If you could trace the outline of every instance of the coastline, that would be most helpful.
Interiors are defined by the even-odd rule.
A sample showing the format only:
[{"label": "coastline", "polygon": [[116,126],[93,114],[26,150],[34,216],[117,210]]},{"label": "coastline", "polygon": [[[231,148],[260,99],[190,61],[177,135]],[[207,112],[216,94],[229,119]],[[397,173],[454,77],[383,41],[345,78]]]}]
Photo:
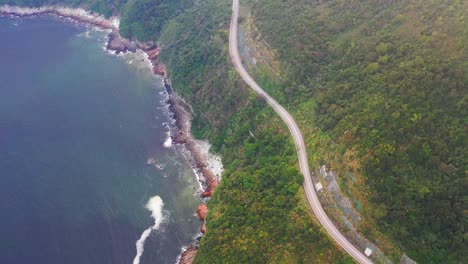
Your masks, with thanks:
[{"label": "coastline", "polygon": [[172,144],[183,146],[183,151],[186,150],[187,158],[191,163],[201,188],[200,192],[201,204],[197,207],[196,212],[199,220],[203,222],[198,233],[191,244],[181,249],[181,254],[176,258],[176,263],[192,263],[198,248],[198,244],[202,236],[206,231],[206,221],[205,217],[208,212],[206,202],[213,194],[221,177],[223,169],[220,157],[209,153],[210,144],[208,142],[194,139],[191,133],[191,127],[192,113],[191,106],[187,103],[178,95],[174,91],[165,66],[159,62],[160,48],[153,42],[141,42],[124,38],[120,35],[118,18],[112,17],[108,19],[98,14],[92,13],[80,8],[71,8],[56,6],[47,6],[35,8],[4,5],[0,7],[0,16],[8,16],[18,18],[24,18],[44,15],[48,15],[104,30],[108,30],[109,34],[107,35],[106,50],[118,54],[130,52],[133,53],[139,50],[146,54],[146,58],[150,62],[153,74],[159,75],[163,77],[164,85],[168,96],[167,100],[170,116],[174,121],[176,129],[170,129],[170,137]]}]

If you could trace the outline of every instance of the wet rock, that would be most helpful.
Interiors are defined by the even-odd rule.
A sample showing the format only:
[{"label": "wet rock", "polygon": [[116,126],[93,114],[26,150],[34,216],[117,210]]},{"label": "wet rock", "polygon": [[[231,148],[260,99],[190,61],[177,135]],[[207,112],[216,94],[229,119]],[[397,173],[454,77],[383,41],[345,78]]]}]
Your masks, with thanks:
[{"label": "wet rock", "polygon": [[206,188],[204,193],[202,193],[202,197],[211,197],[214,191],[218,185],[218,182],[216,177],[212,171],[210,169],[206,168],[202,168],[201,171],[204,176],[206,180],[206,182],[207,188]]},{"label": "wet rock", "polygon": [[117,54],[122,52],[123,53],[128,52],[131,45],[130,41],[121,37],[119,33],[116,31],[112,31],[108,36],[108,43],[106,47],[108,50],[112,50],[116,52]]},{"label": "wet rock", "polygon": [[195,257],[198,250],[198,248],[194,246],[191,246],[188,248],[183,252],[179,261],[178,264],[191,264],[193,261]]}]

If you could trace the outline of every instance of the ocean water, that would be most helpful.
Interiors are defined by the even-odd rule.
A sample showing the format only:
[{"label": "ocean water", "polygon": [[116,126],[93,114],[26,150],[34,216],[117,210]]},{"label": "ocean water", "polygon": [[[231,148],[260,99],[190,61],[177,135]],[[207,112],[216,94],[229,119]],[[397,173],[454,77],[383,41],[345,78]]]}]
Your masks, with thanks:
[{"label": "ocean water", "polygon": [[[90,31],[84,27],[58,21],[52,18],[16,19],[0,18],[0,263],[71,263],[134,263],[137,252],[135,243],[141,238],[144,231],[149,229],[139,263],[174,263],[181,247],[191,242],[201,225],[193,214],[199,199],[194,195],[197,184],[192,169],[179,152],[163,146],[167,136],[169,118],[164,101],[164,90],[161,79],[154,77],[139,56],[113,56],[103,50],[105,36],[103,32]],[[152,157],[156,164],[147,164]]]}]

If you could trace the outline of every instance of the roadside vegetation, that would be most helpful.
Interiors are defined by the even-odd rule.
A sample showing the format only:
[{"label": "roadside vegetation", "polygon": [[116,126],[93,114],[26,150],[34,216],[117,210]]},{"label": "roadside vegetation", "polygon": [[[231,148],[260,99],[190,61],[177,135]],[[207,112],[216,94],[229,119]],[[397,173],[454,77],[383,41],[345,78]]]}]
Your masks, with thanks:
[{"label": "roadside vegetation", "polygon": [[245,86],[231,64],[228,49],[229,24],[231,15],[231,1],[208,0],[200,3],[169,22],[164,28],[160,38],[162,49],[162,60],[167,64],[175,88],[192,106],[195,114],[192,131],[197,137],[209,139],[214,149],[222,154],[225,170],[221,184],[208,204],[210,211],[207,217],[207,232],[203,239],[194,263],[310,263],[318,261],[325,263],[354,263],[346,254],[334,246],[311,216],[305,201],[301,187],[303,180],[297,169],[297,160],[293,143],[286,126],[268,106]]},{"label": "roadside vegetation", "polygon": [[[241,3],[251,11],[255,26],[276,56],[274,69],[280,69],[279,76],[260,64],[256,75],[260,84],[293,114],[304,133],[310,151],[311,165],[328,164],[342,175],[352,173],[359,183],[348,187],[353,203],[359,203],[367,225],[361,231],[372,238],[375,233],[385,243],[391,244],[392,260],[397,261],[403,252],[420,263],[461,263],[466,256],[466,219],[467,117],[468,59],[466,55],[468,6],[467,1],[453,0],[425,1],[351,0],[249,0]],[[1,3],[35,6],[54,4],[85,7],[105,15],[120,14],[123,35],[144,40],[156,40],[161,47],[161,59],[167,65],[174,89],[190,103],[194,110],[193,131],[195,137],[209,139],[216,151],[222,154],[225,171],[222,182],[209,203],[207,230],[195,263],[353,263],[349,257],[334,246],[310,214],[301,190],[302,179],[298,172],[294,147],[287,129],[273,111],[244,85],[231,65],[227,46],[231,7],[231,0],[190,1],[186,0],[0,0]]]},{"label": "roadside vegetation", "polygon": [[367,230],[375,229],[416,261],[424,263],[456,263],[463,260],[466,247],[466,218],[464,202],[466,198],[467,97],[468,69],[466,47],[468,42],[466,1],[319,1],[248,1],[255,23],[264,39],[271,45],[282,68],[283,77],[274,85],[267,85],[283,104],[290,108],[300,120],[310,146],[314,148],[313,161],[329,164],[343,174],[350,172],[361,181],[359,186],[351,187],[352,198],[364,205],[361,211],[368,222]]}]

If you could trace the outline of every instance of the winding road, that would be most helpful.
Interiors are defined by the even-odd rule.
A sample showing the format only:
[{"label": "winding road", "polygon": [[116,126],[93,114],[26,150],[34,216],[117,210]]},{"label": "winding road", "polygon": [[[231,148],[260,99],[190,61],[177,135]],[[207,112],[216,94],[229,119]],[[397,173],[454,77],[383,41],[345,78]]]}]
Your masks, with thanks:
[{"label": "winding road", "polygon": [[232,62],[244,81],[261,97],[276,111],[287,125],[289,130],[293,137],[299,161],[300,170],[304,177],[304,190],[308,201],[313,213],[315,214],[321,224],[332,238],[352,257],[359,263],[365,264],[372,263],[363,253],[349,242],[334,225],[324,210],[319,200],[313,185],[309,168],[306,148],[302,134],[298,126],[292,116],[275,100],[270,96],[256,83],[243,66],[241,62],[238,50],[238,41],[237,37],[238,33],[239,0],[233,0],[232,17],[230,28],[229,45],[229,49]]}]

